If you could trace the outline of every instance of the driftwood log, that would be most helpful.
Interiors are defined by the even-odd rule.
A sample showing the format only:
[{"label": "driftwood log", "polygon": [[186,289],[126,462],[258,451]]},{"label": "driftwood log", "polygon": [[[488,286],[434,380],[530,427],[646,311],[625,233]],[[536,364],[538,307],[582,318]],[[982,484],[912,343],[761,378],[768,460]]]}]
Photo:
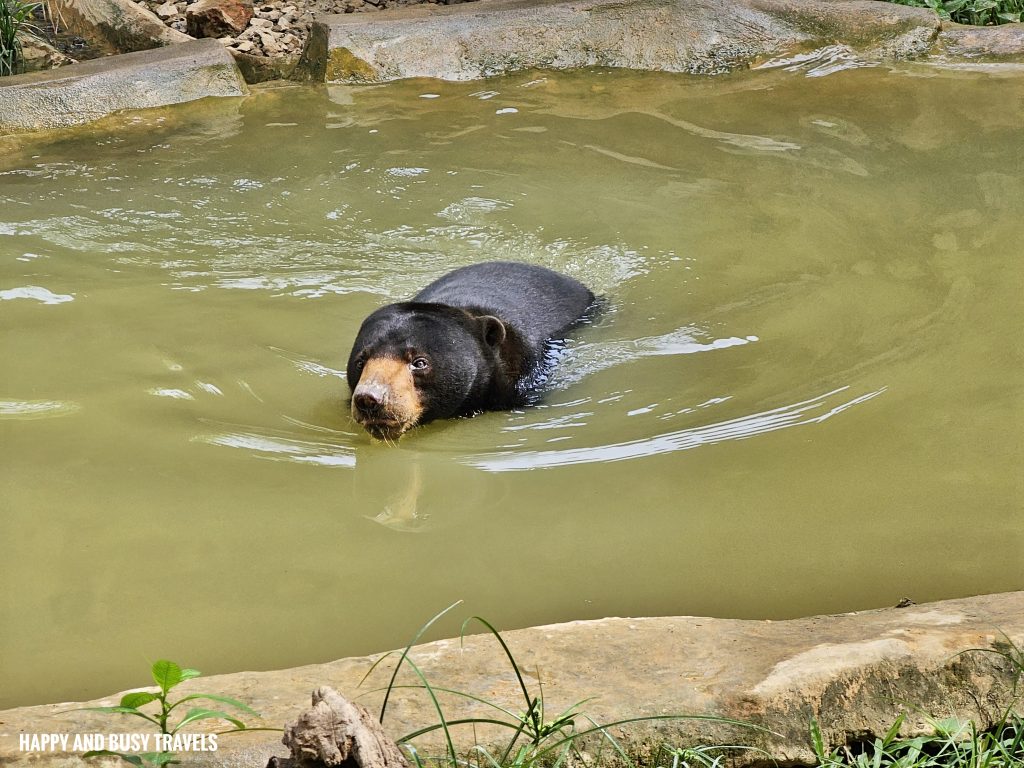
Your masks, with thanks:
[{"label": "driftwood log", "polygon": [[331,687],[320,687],[312,693],[312,708],[302,713],[295,723],[286,725],[282,742],[292,752],[289,758],[272,757],[266,768],[319,768],[341,766],[348,768],[409,768],[408,762],[395,742],[386,734],[378,721],[363,707],[348,700]]}]

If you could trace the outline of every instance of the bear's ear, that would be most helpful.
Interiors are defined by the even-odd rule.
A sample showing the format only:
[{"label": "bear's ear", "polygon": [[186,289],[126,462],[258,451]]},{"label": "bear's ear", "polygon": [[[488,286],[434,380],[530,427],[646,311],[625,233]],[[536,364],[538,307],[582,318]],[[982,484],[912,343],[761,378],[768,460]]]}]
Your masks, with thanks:
[{"label": "bear's ear", "polygon": [[504,324],[496,317],[488,315],[484,315],[476,318],[480,326],[483,338],[488,345],[493,348],[499,346],[506,339],[506,329]]}]

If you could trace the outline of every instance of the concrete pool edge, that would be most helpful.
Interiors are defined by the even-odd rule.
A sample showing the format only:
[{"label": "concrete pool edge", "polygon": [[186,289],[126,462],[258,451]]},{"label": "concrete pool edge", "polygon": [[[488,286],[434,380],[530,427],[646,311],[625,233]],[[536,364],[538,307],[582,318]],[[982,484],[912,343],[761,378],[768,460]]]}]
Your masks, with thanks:
[{"label": "concrete pool edge", "polygon": [[[581,709],[601,722],[657,714],[711,714],[732,717],[771,728],[775,734],[694,720],[665,720],[624,729],[620,740],[635,756],[649,755],[659,744],[744,743],[759,746],[780,762],[799,763],[812,760],[807,728],[810,717],[819,719],[825,739],[834,745],[885,733],[901,711],[909,711],[903,730],[908,735],[927,730],[925,715],[971,719],[983,728],[993,723],[1010,700],[1017,673],[999,654],[964,651],[1005,649],[1007,641],[1024,648],[1024,590],[872,611],[780,621],[735,620],[692,617],[600,619],[536,627],[502,633],[533,688],[541,675],[548,712],[556,712],[584,698],[597,697]],[[264,720],[248,724],[279,728],[306,709],[313,688],[330,684],[349,697],[369,691],[358,700],[373,711],[394,661],[385,661],[361,689],[357,685],[380,654],[269,672],[243,672],[205,677],[183,684],[179,691],[212,693],[239,698],[261,712]],[[411,655],[433,684],[464,691],[521,711],[514,676],[493,637],[480,635],[465,640],[442,640],[415,647]],[[98,764],[70,754],[25,752],[19,748],[19,733],[131,733],[141,731],[135,719],[69,709],[116,704],[120,694],[91,702],[30,706],[0,712],[0,760],[5,766]],[[264,766],[271,755],[286,755],[276,732],[255,732],[220,737],[218,751],[188,753],[186,764],[206,766]],[[400,690],[393,695],[384,726],[395,737],[438,720],[432,706],[420,692]],[[481,713],[458,700],[445,704],[448,718]],[[745,763],[762,757],[748,752]]]}]

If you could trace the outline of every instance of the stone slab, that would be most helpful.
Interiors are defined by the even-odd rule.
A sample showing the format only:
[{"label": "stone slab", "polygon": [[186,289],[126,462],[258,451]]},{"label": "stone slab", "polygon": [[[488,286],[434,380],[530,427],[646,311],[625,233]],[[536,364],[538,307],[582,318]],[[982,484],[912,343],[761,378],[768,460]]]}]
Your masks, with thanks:
[{"label": "stone slab", "polygon": [[90,122],[121,110],[150,108],[191,101],[209,96],[227,97],[245,95],[246,86],[231,56],[217,40],[200,40],[166,48],[155,49],[88,61],[53,70],[0,79],[0,135],[49,129],[63,128]]},{"label": "stone slab", "polygon": [[837,43],[850,45],[869,54],[893,57],[917,56],[931,45],[940,28],[936,15],[929,10],[864,0],[484,0],[452,6],[426,5],[372,14],[327,15],[315,22],[294,78],[320,82],[376,82],[415,77],[468,80],[524,69],[599,66],[688,73],[717,73],[748,66],[756,60]]},{"label": "stone slab", "polygon": [[1024,24],[1009,24],[987,27],[978,27],[955,24],[944,22],[938,40],[939,50],[947,56],[970,61],[1017,62],[1024,62]]},{"label": "stone slab", "polygon": [[[542,679],[548,716],[592,696],[581,709],[605,724],[626,717],[675,714],[732,716],[770,728],[772,733],[691,720],[670,720],[613,730],[625,748],[641,759],[662,744],[678,747],[704,742],[754,744],[786,766],[812,763],[807,724],[812,716],[820,721],[825,740],[834,746],[884,733],[902,710],[909,713],[902,729],[905,736],[928,730],[925,714],[973,719],[982,729],[995,721],[1009,702],[1019,674],[1002,656],[970,649],[1002,649],[1008,640],[1024,648],[1024,591],[892,609],[773,622],[695,618],[617,618],[552,625],[502,633],[534,691]],[[264,716],[248,723],[280,728],[308,707],[312,689],[327,684],[376,711],[396,656],[388,657],[360,688],[360,682],[379,655],[271,672],[245,672],[200,678],[181,685],[181,693],[204,692],[239,698]],[[466,692],[520,712],[524,708],[517,682],[493,636],[480,635],[426,644],[413,649],[411,656],[432,684]],[[68,754],[35,754],[19,750],[19,733],[121,733],[138,731],[141,720],[73,710],[77,707],[115,705],[120,694],[84,704],[63,703],[0,711],[0,763],[9,768],[100,765]],[[277,732],[221,735],[216,752],[187,754],[187,765],[214,768],[262,768],[271,755],[287,755]],[[396,737],[437,721],[436,711],[421,690],[396,689],[384,726]],[[492,713],[465,699],[443,698],[447,718]],[[743,753],[737,762],[772,764],[763,754]],[[467,747],[473,734],[455,730],[455,740]],[[417,681],[407,668],[398,683],[413,686]],[[478,730],[484,742],[494,737]]]}]

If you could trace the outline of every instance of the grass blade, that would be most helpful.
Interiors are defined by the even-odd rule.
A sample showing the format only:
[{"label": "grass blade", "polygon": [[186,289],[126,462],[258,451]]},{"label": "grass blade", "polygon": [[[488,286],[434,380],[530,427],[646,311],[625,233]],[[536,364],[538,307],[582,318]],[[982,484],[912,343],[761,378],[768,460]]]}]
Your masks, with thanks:
[{"label": "grass blade", "polygon": [[[398,673],[403,663],[408,661],[408,654],[411,649],[428,629],[442,617],[464,601],[458,600],[437,614],[421,627],[413,638],[403,651],[399,660],[396,665],[388,685],[382,705],[379,717],[379,722],[383,723],[384,718],[388,701]],[[427,684],[425,679],[416,667],[413,665],[417,672],[423,680],[425,685]],[[454,752],[451,758],[455,759]]]}]

